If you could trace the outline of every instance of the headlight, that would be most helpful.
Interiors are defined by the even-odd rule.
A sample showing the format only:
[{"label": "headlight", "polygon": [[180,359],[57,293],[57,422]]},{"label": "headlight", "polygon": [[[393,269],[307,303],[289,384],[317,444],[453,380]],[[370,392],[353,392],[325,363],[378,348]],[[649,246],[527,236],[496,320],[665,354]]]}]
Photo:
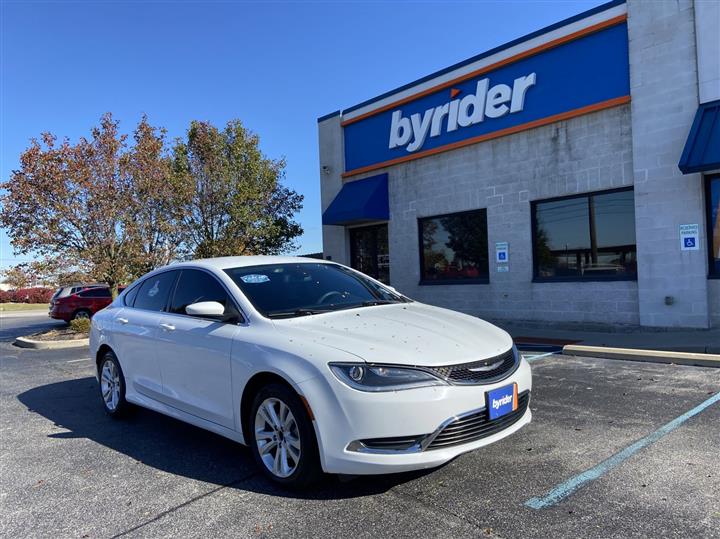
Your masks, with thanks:
[{"label": "headlight", "polygon": [[447,385],[446,382],[428,372],[413,368],[362,364],[358,363],[330,363],[330,368],[333,373],[340,381],[357,390],[372,392],[392,391],[438,385]]}]

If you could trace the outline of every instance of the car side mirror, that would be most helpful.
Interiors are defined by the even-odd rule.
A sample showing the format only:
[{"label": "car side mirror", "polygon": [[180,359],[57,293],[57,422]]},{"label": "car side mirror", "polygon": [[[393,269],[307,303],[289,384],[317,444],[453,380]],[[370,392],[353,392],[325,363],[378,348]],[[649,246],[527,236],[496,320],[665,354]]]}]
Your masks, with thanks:
[{"label": "car side mirror", "polygon": [[214,301],[204,301],[191,304],[186,306],[185,311],[187,315],[209,318],[223,318],[225,312],[225,308],[221,303]]}]

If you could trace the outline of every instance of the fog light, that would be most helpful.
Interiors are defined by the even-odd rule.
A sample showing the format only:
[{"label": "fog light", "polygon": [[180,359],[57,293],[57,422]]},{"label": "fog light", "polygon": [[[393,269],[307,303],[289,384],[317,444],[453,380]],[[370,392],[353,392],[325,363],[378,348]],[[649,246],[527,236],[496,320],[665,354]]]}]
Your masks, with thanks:
[{"label": "fog light", "polygon": [[349,377],[353,380],[353,381],[358,382],[362,380],[364,374],[364,370],[363,367],[357,366],[352,366],[348,372]]}]

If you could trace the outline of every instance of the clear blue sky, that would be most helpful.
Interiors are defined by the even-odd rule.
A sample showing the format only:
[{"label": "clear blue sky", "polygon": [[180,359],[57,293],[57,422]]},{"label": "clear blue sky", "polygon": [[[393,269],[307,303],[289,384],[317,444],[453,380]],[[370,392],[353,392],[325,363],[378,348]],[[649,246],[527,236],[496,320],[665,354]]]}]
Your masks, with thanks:
[{"label": "clear blue sky", "polygon": [[[1,43],[0,175],[7,180],[30,138],[46,131],[75,140],[88,133],[104,112],[111,111],[125,132],[130,132],[145,112],[153,124],[166,127],[171,138],[183,135],[191,119],[207,120],[219,126],[237,117],[260,136],[263,151],[270,157],[287,157],[287,184],[305,196],[304,208],[298,217],[306,232],[300,240],[300,253],[322,250],[316,117],[345,108],[518,37],[603,3],[597,0],[550,1],[396,2],[70,1],[0,1]],[[6,233],[0,230],[0,268],[26,259],[14,257]]]}]

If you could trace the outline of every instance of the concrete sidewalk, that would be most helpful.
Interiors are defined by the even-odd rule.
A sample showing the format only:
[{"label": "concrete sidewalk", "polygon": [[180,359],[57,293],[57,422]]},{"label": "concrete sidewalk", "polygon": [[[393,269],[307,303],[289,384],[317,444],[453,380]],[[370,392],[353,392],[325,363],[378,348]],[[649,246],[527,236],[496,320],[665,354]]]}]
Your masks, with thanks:
[{"label": "concrete sidewalk", "polygon": [[555,346],[559,348],[566,344],[577,344],[587,346],[602,346],[606,347],[672,351],[713,354],[720,354],[720,328],[703,330],[664,328],[647,328],[623,326],[608,326],[553,323],[498,321],[492,321],[510,333],[518,344],[533,345],[551,348]]}]

